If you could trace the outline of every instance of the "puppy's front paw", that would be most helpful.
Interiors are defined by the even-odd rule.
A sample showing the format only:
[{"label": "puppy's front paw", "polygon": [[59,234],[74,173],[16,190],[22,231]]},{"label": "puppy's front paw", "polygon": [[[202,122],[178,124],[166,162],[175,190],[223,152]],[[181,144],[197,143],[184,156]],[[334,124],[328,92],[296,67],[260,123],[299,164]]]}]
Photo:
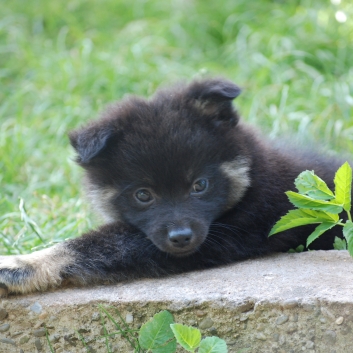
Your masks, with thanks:
[{"label": "puppy's front paw", "polygon": [[24,255],[12,256],[0,256],[0,297],[5,296],[9,293],[29,293],[37,290],[42,291],[52,287],[56,287],[60,285],[63,279],[63,274],[65,274],[65,270],[73,261],[73,257],[71,253],[64,244],[59,244],[50,248]]},{"label": "puppy's front paw", "polygon": [[6,297],[9,292],[15,292],[24,293],[29,291],[31,280],[34,272],[33,268],[21,260],[21,256],[0,256],[0,297]]}]

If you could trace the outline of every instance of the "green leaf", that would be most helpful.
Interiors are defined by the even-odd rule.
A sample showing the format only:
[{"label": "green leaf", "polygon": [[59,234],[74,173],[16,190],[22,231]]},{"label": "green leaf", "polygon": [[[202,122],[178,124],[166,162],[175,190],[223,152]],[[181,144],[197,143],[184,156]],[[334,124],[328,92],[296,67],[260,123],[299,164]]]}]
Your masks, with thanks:
[{"label": "green leaf", "polygon": [[302,172],[295,180],[296,187],[301,194],[306,195],[314,199],[319,200],[330,200],[336,198],[332,191],[328,188],[327,184],[312,171],[307,171]]},{"label": "green leaf", "polygon": [[176,338],[178,343],[185,349],[190,352],[194,352],[197,347],[199,346],[201,339],[201,332],[197,329],[193,327],[187,326],[180,324],[171,324],[170,326]]},{"label": "green leaf", "polygon": [[288,253],[298,253],[303,252],[305,248],[304,245],[299,245],[298,247],[294,249],[292,248],[288,250]]},{"label": "green leaf", "polygon": [[304,245],[300,245],[294,250],[298,253],[303,252],[305,248]]},{"label": "green leaf", "polygon": [[342,204],[345,211],[349,212],[351,208],[351,198],[352,176],[352,169],[346,161],[338,170],[335,175],[334,181],[335,185],[335,194],[336,196],[335,201],[340,204]]},{"label": "green leaf", "polygon": [[339,218],[338,215],[332,214],[325,212],[319,211],[315,211],[304,209],[299,209],[295,210],[291,210],[277,222],[271,230],[269,236],[295,227],[311,224],[326,222],[337,222]]},{"label": "green leaf", "polygon": [[348,220],[343,228],[343,234],[347,242],[347,247],[350,254],[353,258],[353,224],[352,222]]},{"label": "green leaf", "polygon": [[312,233],[308,236],[306,245],[307,247],[322,234],[326,231],[330,229],[338,223],[330,222],[326,222],[328,223],[323,223],[319,225],[315,228],[314,232]]},{"label": "green leaf", "polygon": [[173,340],[168,342],[164,345],[152,349],[150,350],[154,353],[173,353],[175,352],[177,347],[176,341],[174,338]]},{"label": "green leaf", "polygon": [[213,336],[211,337],[207,337],[201,341],[199,348],[198,353],[227,353],[228,351],[227,346],[225,341],[217,337]]},{"label": "green leaf", "polygon": [[328,201],[316,200],[310,197],[293,192],[289,190],[286,194],[292,204],[299,208],[303,208],[307,209],[318,210],[326,212],[333,213],[337,214],[342,212],[343,208],[341,204],[339,204],[332,202]]},{"label": "green leaf", "polygon": [[335,250],[347,250],[347,244],[345,239],[342,239],[336,236],[334,240],[333,246]]},{"label": "green leaf", "polygon": [[175,340],[168,342],[174,338],[173,332],[169,326],[174,322],[172,314],[167,311],[163,311],[158,313],[149,321],[142,326],[139,333],[139,340],[140,344],[143,348],[151,351],[157,353],[173,353],[176,349],[176,344]]}]

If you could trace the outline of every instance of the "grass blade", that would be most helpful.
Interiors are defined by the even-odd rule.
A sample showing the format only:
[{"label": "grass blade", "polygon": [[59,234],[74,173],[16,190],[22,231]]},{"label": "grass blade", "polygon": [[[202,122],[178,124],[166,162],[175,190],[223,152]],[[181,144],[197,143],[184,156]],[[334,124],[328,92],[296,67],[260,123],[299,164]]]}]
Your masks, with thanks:
[{"label": "grass blade", "polygon": [[124,326],[124,328],[122,328],[120,324],[116,322],[116,321],[106,309],[101,305],[99,305],[100,310],[105,313],[105,314],[109,320],[113,323],[116,328],[121,336],[125,338],[129,343],[133,349],[139,351],[140,349],[139,344],[137,338],[133,337],[136,331],[131,329],[127,324],[122,318],[120,313],[119,313],[117,309],[117,313],[119,317],[123,322]]}]

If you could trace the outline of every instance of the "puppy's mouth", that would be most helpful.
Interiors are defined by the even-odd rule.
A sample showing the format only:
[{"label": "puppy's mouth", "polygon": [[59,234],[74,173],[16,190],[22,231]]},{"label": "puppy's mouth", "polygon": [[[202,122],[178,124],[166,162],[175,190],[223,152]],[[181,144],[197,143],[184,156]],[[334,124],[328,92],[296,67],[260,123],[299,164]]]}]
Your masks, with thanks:
[{"label": "puppy's mouth", "polygon": [[174,252],[169,252],[169,254],[175,257],[185,257],[189,256],[193,254],[199,249],[196,248],[191,249],[182,251]]}]

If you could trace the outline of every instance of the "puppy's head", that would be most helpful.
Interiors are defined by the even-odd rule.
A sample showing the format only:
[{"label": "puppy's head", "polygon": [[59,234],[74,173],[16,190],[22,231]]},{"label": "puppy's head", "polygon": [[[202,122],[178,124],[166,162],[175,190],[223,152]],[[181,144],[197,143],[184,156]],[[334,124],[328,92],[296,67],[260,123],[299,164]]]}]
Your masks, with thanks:
[{"label": "puppy's head", "polygon": [[111,222],[119,220],[129,223],[139,229],[161,250],[176,256],[185,256],[195,252],[206,239],[210,224],[223,213],[235,205],[242,197],[250,184],[249,171],[251,161],[246,148],[246,143],[237,126],[239,117],[233,109],[231,101],[240,94],[240,89],[228,80],[210,80],[196,81],[186,86],[179,86],[158,91],[152,99],[148,100],[132,97],[110,107],[100,119],[83,128],[70,133],[71,143],[78,153],[77,162],[86,170],[87,190],[93,204],[93,208],[102,213],[106,221]]}]

